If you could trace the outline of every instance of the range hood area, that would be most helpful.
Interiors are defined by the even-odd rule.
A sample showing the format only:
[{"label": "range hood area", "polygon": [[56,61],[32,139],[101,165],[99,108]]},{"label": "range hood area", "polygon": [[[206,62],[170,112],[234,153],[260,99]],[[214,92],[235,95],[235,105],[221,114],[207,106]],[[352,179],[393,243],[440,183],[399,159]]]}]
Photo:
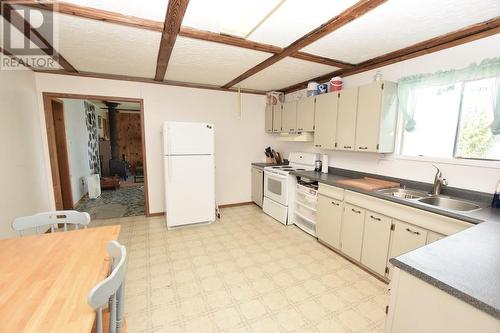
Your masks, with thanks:
[{"label": "range hood area", "polygon": [[296,133],[292,134],[286,133],[280,133],[276,138],[276,140],[280,141],[297,142],[312,142],[314,138],[314,133],[308,132],[304,132],[302,133]]}]

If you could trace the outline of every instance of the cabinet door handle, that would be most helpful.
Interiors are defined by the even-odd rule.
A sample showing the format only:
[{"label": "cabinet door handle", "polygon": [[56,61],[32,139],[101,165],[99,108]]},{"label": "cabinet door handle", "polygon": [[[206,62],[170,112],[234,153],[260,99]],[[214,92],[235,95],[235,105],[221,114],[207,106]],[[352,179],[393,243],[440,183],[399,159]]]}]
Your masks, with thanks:
[{"label": "cabinet door handle", "polygon": [[333,201],[331,203],[336,206],[339,206],[340,204]]},{"label": "cabinet door handle", "polygon": [[342,148],[346,149],[350,149],[353,147],[351,146],[345,146]]},{"label": "cabinet door handle", "polygon": [[279,130],[275,129],[272,131],[276,132]]},{"label": "cabinet door handle", "polygon": [[376,221],[381,221],[381,218],[376,217],[372,215],[370,215],[370,218]]},{"label": "cabinet door handle", "polygon": [[303,129],[302,128],[298,128],[297,130],[302,131]]},{"label": "cabinet door handle", "polygon": [[362,150],[366,150],[369,148],[367,147],[358,147],[358,149]]},{"label": "cabinet door handle", "polygon": [[406,232],[407,231],[411,233],[416,235],[420,235],[420,232],[411,230],[410,228],[406,228]]},{"label": "cabinet door handle", "polygon": [[361,211],[360,210],[356,210],[352,208],[351,210],[353,210],[351,211],[357,214],[361,214]]},{"label": "cabinet door handle", "polygon": [[317,145],[319,144],[315,145],[315,147],[322,147],[322,145]]}]

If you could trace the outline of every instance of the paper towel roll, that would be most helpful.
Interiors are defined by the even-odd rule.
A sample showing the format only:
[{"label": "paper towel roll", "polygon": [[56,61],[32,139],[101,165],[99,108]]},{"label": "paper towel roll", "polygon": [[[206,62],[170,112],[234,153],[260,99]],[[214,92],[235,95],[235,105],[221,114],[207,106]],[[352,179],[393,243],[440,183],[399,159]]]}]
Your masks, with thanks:
[{"label": "paper towel roll", "polygon": [[323,154],[322,157],[322,173],[328,173],[329,164],[328,160],[329,158],[327,154]]}]

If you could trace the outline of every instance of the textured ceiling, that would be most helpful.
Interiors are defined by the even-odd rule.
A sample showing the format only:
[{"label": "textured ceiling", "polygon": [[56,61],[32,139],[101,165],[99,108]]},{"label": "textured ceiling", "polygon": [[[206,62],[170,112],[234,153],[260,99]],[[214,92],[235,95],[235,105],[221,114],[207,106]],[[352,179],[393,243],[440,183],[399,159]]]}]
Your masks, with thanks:
[{"label": "textured ceiling", "polygon": [[321,75],[328,73],[337,69],[336,67],[329,66],[305,61],[293,58],[286,58],[282,60],[243,81],[239,84],[242,88],[257,89],[266,91],[280,89],[293,84]]},{"label": "textured ceiling", "polygon": [[232,46],[181,37],[178,37],[175,44],[169,63],[165,79],[185,82],[200,83],[216,85],[223,85],[242,73],[269,57],[272,54]]},{"label": "textured ceiling", "polygon": [[161,21],[165,21],[165,16],[169,1],[167,0],[94,0],[62,0],[65,2],[87,7],[110,11],[126,15],[138,17],[152,20]]},{"label": "textured ceiling", "polygon": [[[500,16],[500,0],[391,0],[301,50],[320,56],[352,63],[358,63],[467,26]],[[59,37],[53,45],[78,71],[135,76],[149,79],[154,78],[161,33],[157,32],[66,15],[56,14],[59,21]],[[165,79],[175,81],[216,85],[223,85],[269,57],[269,53],[193,39],[178,37],[167,68]],[[249,36],[248,40],[284,47],[311,31],[356,3],[359,0],[321,0],[313,1],[287,0]],[[259,16],[273,8],[281,0],[257,0],[244,2],[240,0],[190,0],[182,25],[217,32],[231,26],[238,26],[238,20],[245,30],[253,22],[250,14]],[[239,83],[240,87],[261,90],[271,90],[278,89],[334,71],[338,68],[292,58],[286,58]],[[70,3],[158,21],[164,20],[169,0],[66,0]]]},{"label": "textured ceiling", "polygon": [[500,0],[422,0],[418,1],[398,0],[390,0],[372,11],[348,24],[331,34],[306,47],[303,51],[352,63],[358,63],[455,30],[496,17],[500,15]]},{"label": "textured ceiling", "polygon": [[279,2],[278,0],[254,0],[250,1],[220,0],[190,0],[188,7],[183,20],[183,25],[186,26],[218,33],[221,32],[229,33],[227,28],[233,26],[240,26],[248,32],[257,25],[259,21],[267,15]]},{"label": "textured ceiling", "polygon": [[150,78],[154,76],[156,65],[161,33],[147,30],[74,17],[66,15],[59,15],[59,51],[77,70],[82,71],[145,77]]},{"label": "textured ceiling", "polygon": [[278,46],[285,47],[301,37],[342,12],[342,11],[355,4],[359,0],[320,0],[312,1],[288,0],[282,6],[247,38],[251,40]]}]

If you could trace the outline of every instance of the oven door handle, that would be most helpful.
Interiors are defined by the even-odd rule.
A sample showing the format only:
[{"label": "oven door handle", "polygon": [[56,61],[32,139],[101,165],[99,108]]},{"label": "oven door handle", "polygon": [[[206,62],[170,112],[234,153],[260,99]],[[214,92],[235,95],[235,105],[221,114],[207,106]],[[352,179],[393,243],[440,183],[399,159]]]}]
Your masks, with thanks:
[{"label": "oven door handle", "polygon": [[282,180],[287,179],[287,176],[285,175],[281,175],[270,172],[265,171],[264,174],[266,176],[270,178],[272,178],[278,180]]}]

